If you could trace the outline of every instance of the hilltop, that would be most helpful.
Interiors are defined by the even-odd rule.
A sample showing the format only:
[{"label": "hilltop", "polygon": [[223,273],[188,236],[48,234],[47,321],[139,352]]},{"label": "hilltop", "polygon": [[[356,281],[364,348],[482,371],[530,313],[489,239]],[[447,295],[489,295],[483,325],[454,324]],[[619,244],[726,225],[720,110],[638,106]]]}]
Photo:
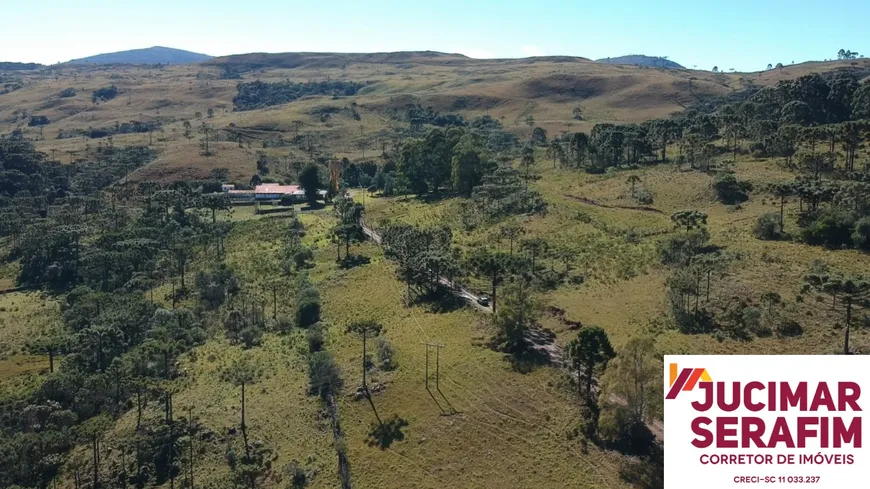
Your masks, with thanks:
[{"label": "hilltop", "polygon": [[105,53],[78,59],[71,60],[66,64],[187,64],[203,62],[213,57],[207,55],[178,49],[158,46],[148,48],[131,50],[109,53]]},{"label": "hilltop", "polygon": [[596,60],[598,62],[603,63],[623,65],[630,65],[650,67],[672,69],[685,69],[685,67],[675,62],[662,57],[655,57],[643,55],[627,55],[610,58],[604,58]]},{"label": "hilltop", "polygon": [[315,68],[338,68],[345,67],[349,64],[389,64],[404,63],[427,64],[459,64],[476,61],[461,54],[452,54],[433,51],[404,51],[402,52],[362,53],[300,52],[278,53],[250,53],[218,57],[212,59],[205,64],[216,66],[230,66],[247,70],[270,68],[276,69]]}]

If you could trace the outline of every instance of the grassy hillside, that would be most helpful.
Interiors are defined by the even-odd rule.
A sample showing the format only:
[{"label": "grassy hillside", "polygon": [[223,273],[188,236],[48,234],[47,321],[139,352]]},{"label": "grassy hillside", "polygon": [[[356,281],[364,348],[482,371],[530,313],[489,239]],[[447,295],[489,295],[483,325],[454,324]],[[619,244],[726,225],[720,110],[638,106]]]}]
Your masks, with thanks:
[{"label": "grassy hillside", "polygon": [[[114,145],[151,143],[161,155],[141,178],[176,179],[183,176],[207,174],[210,168],[225,167],[240,178],[249,173],[256,158],[219,146],[213,158],[199,155],[187,146],[196,146],[204,139],[198,131],[204,123],[217,130],[217,138],[235,140],[242,131],[244,146],[262,151],[262,140],[293,139],[299,134],[314,139],[315,152],[328,156],[361,158],[364,145],[370,156],[380,149],[381,142],[397,139],[397,131],[408,126],[402,115],[410,103],[470,118],[489,114],[518,136],[528,136],[527,117],[554,136],[561,131],[589,131],[594,124],[606,122],[636,122],[668,116],[699,100],[731,92],[746,83],[769,85],[809,73],[841,69],[869,69],[867,60],[801,64],[754,74],[714,74],[706,71],[668,70],[598,63],[579,58],[548,57],[511,60],[475,60],[456,55],[424,52],[347,55],[306,53],[273,55],[255,54],[213,59],[202,65],[155,67],[53,67],[46,71],[16,73],[14,82],[22,87],[0,96],[0,133],[17,128],[38,139],[38,148],[63,162],[84,158],[87,151],[94,151],[107,138],[71,137],[57,140],[59,133],[108,128],[135,120],[160,125],[153,133],[115,134]],[[253,111],[233,112],[233,100],[238,82],[256,80],[277,81],[290,80],[299,82],[333,79],[371,83],[356,96],[332,100],[328,97],[310,97],[283,105]],[[307,151],[303,144],[266,149],[270,155],[290,160],[305,158]],[[93,91],[114,85],[119,93],[111,100],[93,102]],[[49,125],[29,127],[31,116],[47,116]],[[183,120],[193,124],[191,140],[184,137]],[[225,72],[241,72],[241,79],[220,79]],[[74,96],[60,97],[62,90],[73,88]],[[358,116],[350,117],[350,104],[356,104]],[[573,116],[577,106],[582,110],[581,120]],[[323,120],[324,110],[332,117]]]},{"label": "grassy hillside", "polygon": [[666,58],[640,55],[627,55],[610,58],[602,58],[595,61],[599,62],[611,64],[628,65],[641,66],[657,68],[680,69],[685,69],[685,67],[671,60],[667,60]]},{"label": "grassy hillside", "polygon": [[[680,111],[697,96],[724,94],[737,85],[737,76],[670,70],[665,71],[599,64],[580,58],[538,58],[518,60],[474,60],[458,56],[433,53],[394,53],[378,55],[247,55],[215,59],[203,65],[160,67],[54,67],[46,72],[16,76],[21,88],[0,96],[0,133],[20,128],[29,136],[39,138],[38,148],[64,162],[81,158],[107,139],[82,137],[56,139],[61,132],[105,128],[132,121],[160,123],[155,133],[121,134],[113,137],[115,145],[151,142],[162,154],[148,175],[187,175],[216,165],[205,157],[186,153],[183,120],[189,120],[194,127],[193,144],[203,139],[196,131],[204,122],[219,131],[218,137],[236,139],[224,130],[232,125],[247,132],[245,143],[258,150],[262,139],[281,137],[290,140],[297,134],[293,121],[302,121],[299,133],[315,137],[318,154],[362,157],[361,145],[367,143],[369,152],[379,150],[378,141],[395,139],[396,130],[408,126],[403,117],[407,104],[417,104],[468,118],[489,114],[518,136],[528,133],[527,117],[532,116],[537,124],[555,135],[561,130],[588,130],[598,122],[636,122]],[[332,79],[371,83],[356,96],[333,100],[326,97],[312,97],[287,104],[254,111],[234,112],[232,102],[238,81],[279,81],[287,79],[298,82]],[[114,85],[119,93],[111,100],[93,102],[93,91]],[[268,151],[278,157],[301,158],[305,153],[292,146]],[[236,154],[227,156],[234,161],[223,163],[240,172],[253,163]],[[50,122],[45,126],[28,127],[31,116],[46,116]],[[224,71],[242,69],[241,79],[220,79]],[[327,120],[320,118],[324,108],[340,111]],[[359,119],[352,118],[346,109],[355,102]],[[61,91],[74,88],[75,96],[60,97]],[[573,108],[582,108],[582,120],[574,119]],[[176,174],[178,165],[191,168]],[[206,117],[210,108],[214,118]]]}]

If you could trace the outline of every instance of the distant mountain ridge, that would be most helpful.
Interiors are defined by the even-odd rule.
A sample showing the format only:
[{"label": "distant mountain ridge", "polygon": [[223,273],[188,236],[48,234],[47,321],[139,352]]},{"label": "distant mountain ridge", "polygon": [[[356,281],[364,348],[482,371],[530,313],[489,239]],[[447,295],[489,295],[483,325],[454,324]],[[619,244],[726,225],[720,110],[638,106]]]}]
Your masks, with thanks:
[{"label": "distant mountain ridge", "polygon": [[70,60],[65,64],[191,64],[211,60],[212,56],[183,50],[159,46],[109,53],[105,53],[78,59]]},{"label": "distant mountain ridge", "polygon": [[37,63],[6,62],[0,61],[0,71],[34,70],[38,69],[43,67],[44,65]]},{"label": "distant mountain ridge", "polygon": [[678,69],[685,69],[685,67],[673,61],[661,57],[657,57],[642,55],[628,55],[624,56],[598,59],[597,62],[612,64],[629,65],[643,66],[659,68]]},{"label": "distant mountain ridge", "polygon": [[319,52],[252,53],[229,55],[211,59],[205,64],[222,67],[227,70],[239,71],[272,68],[294,69],[299,68],[330,68],[341,67],[356,63],[369,64],[392,64],[403,69],[411,65],[466,66],[485,64],[528,64],[545,61],[561,63],[592,62],[586,58],[569,56],[546,56],[519,58],[503,58],[483,59],[471,58],[462,54],[433,51],[398,51],[392,52],[357,53]]}]

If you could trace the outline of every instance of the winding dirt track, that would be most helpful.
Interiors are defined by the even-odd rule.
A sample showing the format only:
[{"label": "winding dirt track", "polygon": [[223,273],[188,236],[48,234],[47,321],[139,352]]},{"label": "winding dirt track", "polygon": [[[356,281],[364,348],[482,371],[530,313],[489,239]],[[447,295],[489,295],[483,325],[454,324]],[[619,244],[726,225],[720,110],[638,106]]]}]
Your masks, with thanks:
[{"label": "winding dirt track", "polygon": [[633,206],[613,205],[605,204],[583,197],[576,196],[568,194],[564,194],[564,197],[572,199],[586,204],[604,208],[632,210],[648,212],[659,214],[664,214],[664,212],[656,208],[645,206]]}]

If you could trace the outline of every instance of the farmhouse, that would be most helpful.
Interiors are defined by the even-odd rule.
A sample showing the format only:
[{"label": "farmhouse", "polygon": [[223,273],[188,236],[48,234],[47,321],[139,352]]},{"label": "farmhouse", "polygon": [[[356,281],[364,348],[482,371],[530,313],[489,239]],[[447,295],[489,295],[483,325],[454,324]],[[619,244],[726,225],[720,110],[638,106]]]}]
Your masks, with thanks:
[{"label": "farmhouse", "polygon": [[[301,187],[297,185],[269,184],[258,185],[252,190],[237,190],[234,185],[226,184],[222,185],[222,190],[227,193],[230,199],[234,203],[248,203],[288,199],[295,202],[301,202],[305,200],[305,194]],[[321,195],[326,193],[321,191]]]},{"label": "farmhouse", "polygon": [[254,190],[255,199],[259,201],[266,200],[278,200],[286,196],[298,197],[300,200],[304,199],[304,191],[297,185],[261,184],[263,185],[257,185]]}]

